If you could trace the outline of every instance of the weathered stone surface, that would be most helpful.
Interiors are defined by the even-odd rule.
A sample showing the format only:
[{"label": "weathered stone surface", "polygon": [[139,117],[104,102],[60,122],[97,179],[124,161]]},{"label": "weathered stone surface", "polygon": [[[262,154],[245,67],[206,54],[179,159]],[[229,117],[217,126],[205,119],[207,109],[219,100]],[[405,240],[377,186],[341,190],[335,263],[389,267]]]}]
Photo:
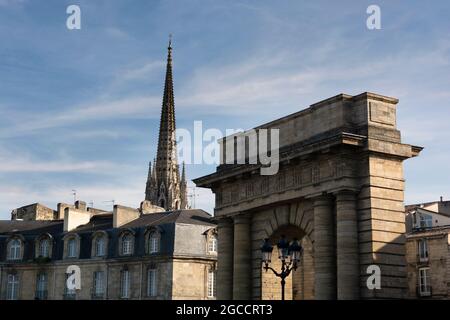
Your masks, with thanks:
[{"label": "weathered stone surface", "polygon": [[[194,180],[198,186],[211,188],[216,195],[215,214],[218,220],[248,214],[253,217],[249,230],[252,241],[251,247],[252,299],[278,298],[273,291],[275,284],[274,280],[261,273],[259,245],[264,238],[274,239],[284,233],[311,239],[314,266],[308,261],[291,283],[292,298],[317,298],[321,299],[348,298],[402,298],[406,294],[404,216],[403,193],[405,183],[402,164],[404,160],[418,155],[422,148],[401,143],[401,134],[396,127],[396,111],[397,99],[370,93],[364,93],[357,96],[339,95],[314,104],[306,109],[260,126],[255,129],[279,129],[280,153],[280,164],[278,173],[271,176],[261,176],[257,166],[242,165],[220,166],[215,173]],[[367,277],[365,270],[370,264],[379,264],[382,270],[389,274],[389,279],[384,280],[383,289],[375,292],[362,285]],[[305,271],[314,270],[314,290],[304,294],[298,294],[300,288],[305,285]],[[235,247],[231,249],[239,256],[240,261],[234,261],[234,270],[243,269],[242,245],[237,243],[235,238]],[[318,206],[314,200],[324,196],[330,199],[328,206]],[[352,192],[355,196],[351,202],[339,196],[341,192]],[[229,291],[229,282],[219,281],[217,289]],[[240,276],[234,273],[234,284],[240,286]],[[221,158],[226,159],[223,148]]]}]

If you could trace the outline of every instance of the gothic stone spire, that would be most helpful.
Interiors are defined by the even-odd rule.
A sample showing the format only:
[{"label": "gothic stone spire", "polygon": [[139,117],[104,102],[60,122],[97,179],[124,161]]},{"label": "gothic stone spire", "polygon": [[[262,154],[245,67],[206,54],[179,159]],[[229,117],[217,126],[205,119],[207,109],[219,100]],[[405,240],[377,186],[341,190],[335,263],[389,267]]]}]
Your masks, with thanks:
[{"label": "gothic stone spire", "polygon": [[187,196],[180,180],[179,167],[177,159],[176,139],[175,132],[176,127],[175,122],[175,109],[173,87],[172,64],[172,46],[169,40],[166,72],[163,99],[161,113],[157,155],[156,160],[153,165],[153,169],[156,173],[147,181],[146,194],[146,200],[150,201],[154,204],[162,207],[169,211],[179,209],[185,209],[187,205],[185,200]]}]

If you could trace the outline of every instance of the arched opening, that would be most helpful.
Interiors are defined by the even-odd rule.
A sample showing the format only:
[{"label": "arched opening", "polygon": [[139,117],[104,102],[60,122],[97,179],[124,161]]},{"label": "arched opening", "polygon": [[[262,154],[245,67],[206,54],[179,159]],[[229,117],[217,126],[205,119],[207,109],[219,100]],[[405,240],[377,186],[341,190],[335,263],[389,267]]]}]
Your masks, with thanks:
[{"label": "arched opening", "polygon": [[[272,257],[270,266],[278,272],[281,272],[282,263],[278,256],[277,243],[283,235],[290,242],[294,239],[299,239],[303,248],[303,253],[302,258],[296,270],[292,270],[290,275],[285,280],[285,300],[293,300],[314,299],[314,270],[313,247],[312,241],[301,228],[294,225],[284,225],[273,232],[269,239],[273,249]],[[271,270],[266,271],[262,265],[261,274],[261,300],[281,300],[282,295],[281,278],[276,276]]]}]

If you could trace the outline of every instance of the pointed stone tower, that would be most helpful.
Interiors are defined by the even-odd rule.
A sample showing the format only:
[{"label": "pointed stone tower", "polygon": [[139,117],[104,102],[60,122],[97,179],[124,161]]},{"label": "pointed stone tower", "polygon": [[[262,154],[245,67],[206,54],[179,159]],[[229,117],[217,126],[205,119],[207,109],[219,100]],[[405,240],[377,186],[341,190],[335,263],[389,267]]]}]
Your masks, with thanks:
[{"label": "pointed stone tower", "polygon": [[157,154],[156,160],[151,164],[150,162],[146,190],[146,195],[145,200],[151,201],[155,205],[162,207],[168,211],[188,208],[187,199],[187,186],[184,165],[181,180],[177,158],[177,151],[175,131],[175,112],[172,71],[172,48],[170,39],[168,49],[168,55],[161,115]]}]

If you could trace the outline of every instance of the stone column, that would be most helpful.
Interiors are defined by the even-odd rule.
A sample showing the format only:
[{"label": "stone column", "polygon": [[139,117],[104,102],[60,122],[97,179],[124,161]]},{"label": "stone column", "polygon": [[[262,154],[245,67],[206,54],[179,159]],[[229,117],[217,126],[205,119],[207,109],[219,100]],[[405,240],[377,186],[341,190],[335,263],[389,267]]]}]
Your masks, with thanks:
[{"label": "stone column", "polygon": [[233,297],[233,247],[234,243],[233,230],[233,223],[231,219],[223,218],[218,221],[218,242],[217,285],[217,299],[222,300],[231,300]]},{"label": "stone column", "polygon": [[246,300],[251,299],[251,234],[250,217],[247,215],[240,215],[235,217],[234,218],[234,257],[233,262],[234,266],[233,273],[233,300]]},{"label": "stone column", "polygon": [[315,273],[315,299],[322,300],[327,300],[336,299],[336,263],[335,240],[335,236],[332,198],[328,196],[321,196],[313,199],[314,213],[314,237]]},{"label": "stone column", "polygon": [[351,191],[341,191],[336,194],[336,217],[337,249],[337,295],[338,299],[359,299],[359,265],[358,226],[356,206],[356,195]]}]

